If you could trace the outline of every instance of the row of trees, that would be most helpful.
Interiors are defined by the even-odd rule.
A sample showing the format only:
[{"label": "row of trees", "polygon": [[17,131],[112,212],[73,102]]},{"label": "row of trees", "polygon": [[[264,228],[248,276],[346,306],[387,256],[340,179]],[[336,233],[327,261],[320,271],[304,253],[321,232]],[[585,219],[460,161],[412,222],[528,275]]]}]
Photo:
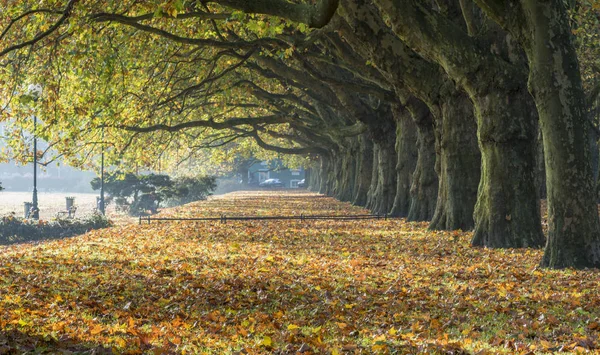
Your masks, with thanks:
[{"label": "row of trees", "polygon": [[[42,10],[27,1],[7,4],[2,43],[10,43],[0,50],[2,94],[8,108],[4,116],[13,121],[13,132],[31,126],[24,118],[34,110],[44,118],[45,127],[39,133],[76,164],[92,164],[100,146],[107,148],[108,160],[123,165],[155,167],[157,161],[174,165],[196,158],[209,147],[212,155],[223,158],[245,150],[260,149],[302,157],[312,167],[311,188],[382,213],[389,213],[416,221],[431,221],[431,229],[474,229],[473,245],[497,248],[546,246],[543,267],[600,267],[600,233],[595,189],[597,174],[597,129],[591,119],[596,111],[598,27],[598,1],[524,0],[321,0],[314,3],[294,3],[282,0],[159,1],[110,3],[72,0],[53,2],[52,8]],[[35,103],[18,99],[21,86],[33,81],[44,82],[44,98]],[[546,188],[549,230],[547,240],[542,233],[539,200],[542,181]],[[15,132],[11,151],[18,156],[25,147]],[[28,19],[30,26],[12,25]]]}]

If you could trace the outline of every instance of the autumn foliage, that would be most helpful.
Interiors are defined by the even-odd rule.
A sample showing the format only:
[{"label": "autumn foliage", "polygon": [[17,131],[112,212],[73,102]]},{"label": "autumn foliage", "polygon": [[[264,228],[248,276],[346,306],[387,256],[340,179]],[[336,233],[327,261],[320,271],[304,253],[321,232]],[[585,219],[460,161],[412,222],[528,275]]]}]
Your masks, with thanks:
[{"label": "autumn foliage", "polygon": [[[59,349],[78,352],[148,354],[240,353],[249,354],[309,354],[434,353],[451,354],[593,352],[600,344],[599,271],[538,270],[541,250],[494,250],[469,247],[470,233],[427,231],[427,223],[408,223],[401,219],[386,220],[316,221],[175,222],[120,226],[58,241],[0,247],[0,353],[56,353]],[[362,209],[311,193],[256,192],[232,194],[162,212],[167,215],[191,216],[367,213]]]}]

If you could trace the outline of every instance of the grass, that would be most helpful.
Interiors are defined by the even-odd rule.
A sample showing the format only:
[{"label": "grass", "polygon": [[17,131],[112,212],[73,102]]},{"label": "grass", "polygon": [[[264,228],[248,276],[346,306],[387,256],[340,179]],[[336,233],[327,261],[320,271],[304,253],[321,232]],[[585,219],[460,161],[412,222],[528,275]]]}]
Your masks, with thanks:
[{"label": "grass", "polygon": [[[0,248],[0,352],[56,353],[59,349],[85,353],[118,353],[303,354],[441,353],[450,354],[592,352],[599,346],[600,324],[599,271],[545,270],[537,268],[542,252],[538,250],[497,250],[470,248],[471,233],[427,231],[425,223],[408,223],[403,220],[364,220],[360,221],[288,221],[211,223],[199,222],[133,224],[95,231],[72,239]],[[353,214],[367,211],[311,193],[256,192],[238,193],[161,212],[166,215],[199,216],[270,214]]]}]

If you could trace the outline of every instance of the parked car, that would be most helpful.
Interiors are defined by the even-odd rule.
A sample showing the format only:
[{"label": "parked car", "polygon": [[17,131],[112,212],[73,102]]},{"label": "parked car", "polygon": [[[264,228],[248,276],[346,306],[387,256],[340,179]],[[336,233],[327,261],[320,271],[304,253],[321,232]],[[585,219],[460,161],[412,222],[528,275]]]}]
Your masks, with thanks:
[{"label": "parked car", "polygon": [[278,179],[267,179],[260,183],[259,184],[260,187],[270,187],[268,188],[277,187],[284,187],[284,184]]},{"label": "parked car", "polygon": [[297,185],[299,189],[300,188],[306,188],[307,186],[306,181],[305,183],[305,179],[303,179],[299,181]]}]

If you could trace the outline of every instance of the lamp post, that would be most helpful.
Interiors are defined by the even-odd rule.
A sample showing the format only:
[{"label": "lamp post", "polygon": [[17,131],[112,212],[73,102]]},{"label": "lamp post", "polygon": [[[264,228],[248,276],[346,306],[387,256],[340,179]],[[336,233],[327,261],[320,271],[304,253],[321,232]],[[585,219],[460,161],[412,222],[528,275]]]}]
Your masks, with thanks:
[{"label": "lamp post", "polygon": [[99,209],[103,216],[104,214],[105,216],[105,206],[104,185],[104,127],[102,127],[102,142],[101,163],[101,177],[100,196],[100,200]]},{"label": "lamp post", "polygon": [[[37,194],[37,139],[36,135],[37,123],[37,118],[35,114],[33,116],[34,123],[33,136],[33,185],[32,208],[32,213],[30,217],[34,219],[39,219],[38,197]],[[38,84],[30,84],[28,87],[28,94],[32,97],[35,102],[37,102],[42,92],[42,86]]]}]

